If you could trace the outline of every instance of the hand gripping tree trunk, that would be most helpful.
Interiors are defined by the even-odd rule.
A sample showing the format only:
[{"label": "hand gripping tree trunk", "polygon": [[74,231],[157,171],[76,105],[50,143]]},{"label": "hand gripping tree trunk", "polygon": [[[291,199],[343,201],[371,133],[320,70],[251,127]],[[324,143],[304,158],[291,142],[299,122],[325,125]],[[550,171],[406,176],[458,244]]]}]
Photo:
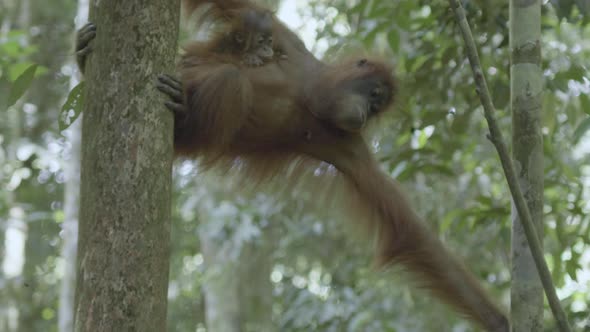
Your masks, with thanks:
[{"label": "hand gripping tree trunk", "polygon": [[179,20],[179,0],[137,1],[102,0],[91,2],[90,19],[97,27],[96,38],[92,42],[92,50],[85,67],[86,88],[82,135],[81,201],[77,277],[75,331],[165,331],[169,262],[169,237],[173,118],[162,106],[162,96],[155,91],[154,82],[158,74],[173,71]]}]

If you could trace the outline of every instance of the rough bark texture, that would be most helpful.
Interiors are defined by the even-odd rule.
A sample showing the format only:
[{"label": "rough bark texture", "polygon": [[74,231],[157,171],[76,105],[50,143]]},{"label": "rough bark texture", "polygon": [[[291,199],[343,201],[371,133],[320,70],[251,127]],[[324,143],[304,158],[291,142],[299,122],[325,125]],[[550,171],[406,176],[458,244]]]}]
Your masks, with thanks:
[{"label": "rough bark texture", "polygon": [[101,0],[90,3],[90,20],[97,25],[97,35],[86,66],[86,102],[83,123],[82,148],[81,197],[75,327],[75,331],[165,331],[169,261],[169,241],[172,144],[172,117],[163,106],[163,96],[156,91],[154,82],[158,74],[173,71],[178,32],[179,0],[138,1]]},{"label": "rough bark texture", "polygon": [[[543,140],[541,130],[541,110],[543,80],[542,79],[540,40],[541,4],[538,0],[534,1],[510,0],[511,86],[511,100],[513,119],[513,156],[518,173],[520,186],[523,190],[532,217],[541,241],[543,232],[543,180],[544,176],[543,159]],[[543,289],[517,212],[513,207],[512,220],[512,272],[511,305],[512,327],[514,331],[542,331],[543,305]]]}]

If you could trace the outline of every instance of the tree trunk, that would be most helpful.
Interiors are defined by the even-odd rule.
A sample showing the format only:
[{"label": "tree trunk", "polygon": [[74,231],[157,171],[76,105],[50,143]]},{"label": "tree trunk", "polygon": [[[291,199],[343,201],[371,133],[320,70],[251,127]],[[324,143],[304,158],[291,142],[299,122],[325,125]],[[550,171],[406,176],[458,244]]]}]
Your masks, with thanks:
[{"label": "tree trunk", "polygon": [[206,218],[200,218],[203,222],[200,226],[200,236],[201,248],[207,272],[203,287],[206,304],[206,323],[208,331],[215,332],[226,332],[257,331],[262,332],[277,331],[272,321],[272,284],[270,278],[272,266],[271,254],[272,248],[271,229],[265,229],[259,241],[254,241],[241,244],[239,250],[231,239],[223,240],[224,234],[217,234],[209,229],[210,223],[217,223],[226,221],[212,219],[213,213],[205,213]]},{"label": "tree trunk", "polygon": [[245,318],[243,331],[250,331],[269,332],[278,330],[272,320],[273,287],[270,277],[272,270],[273,235],[272,228],[266,228],[261,235],[261,240],[247,243],[242,250],[238,264],[238,273],[236,277],[239,281],[239,287],[242,317]]},{"label": "tree trunk", "polygon": [[[541,110],[543,81],[542,77],[540,39],[541,28],[541,4],[539,0],[510,0],[511,89],[511,100],[513,119],[513,156],[518,173],[519,181],[541,240],[543,232],[543,180],[544,176],[543,157],[543,141],[541,129]],[[511,305],[512,327],[514,331],[542,331],[543,301],[543,289],[517,212],[513,206],[512,221],[512,274]]]},{"label": "tree trunk", "polygon": [[[205,313],[207,330],[213,332],[226,332],[257,331],[261,332],[276,331],[272,321],[272,287],[270,276],[272,265],[271,255],[273,247],[273,227],[260,228],[261,233],[248,240],[237,240],[230,234],[239,231],[242,222],[240,206],[223,206],[223,200],[237,201],[238,195],[234,195],[231,186],[215,177],[202,176],[199,197],[199,234],[202,252],[207,273],[203,285],[203,290],[205,297]],[[247,204],[256,204],[251,201]]]},{"label": "tree trunk", "polygon": [[[203,288],[205,299],[205,312],[207,331],[214,332],[241,332],[242,328],[239,290],[238,269],[235,257],[232,257],[231,253],[233,246],[230,240],[226,241],[219,240],[224,235],[214,236],[212,232],[202,230],[208,226],[201,223],[199,233],[202,252],[207,273],[203,284]],[[212,216],[208,212],[206,216]],[[213,219],[209,222],[215,222]]]},{"label": "tree trunk", "polygon": [[169,263],[172,145],[173,116],[163,107],[164,96],[157,92],[154,83],[158,74],[172,72],[177,46],[179,11],[179,1],[157,0],[148,2],[135,0],[104,0],[91,3],[90,18],[97,26],[97,34],[86,68],[86,95],[82,134],[81,193],[75,323],[75,331],[165,331]]}]

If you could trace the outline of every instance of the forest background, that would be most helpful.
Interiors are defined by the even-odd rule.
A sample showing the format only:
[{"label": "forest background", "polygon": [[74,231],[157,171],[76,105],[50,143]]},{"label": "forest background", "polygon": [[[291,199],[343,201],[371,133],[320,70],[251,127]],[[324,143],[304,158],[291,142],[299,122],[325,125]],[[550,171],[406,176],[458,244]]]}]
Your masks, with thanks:
[{"label": "forest background", "polygon": [[[309,208],[307,192],[296,193],[302,198],[284,203],[263,192],[253,197],[240,196],[215,178],[199,174],[193,161],[177,161],[174,170],[170,278],[168,290],[168,326],[170,331],[232,331],[236,326],[247,331],[468,331],[473,328],[424,294],[408,286],[408,279],[397,270],[377,274],[371,266],[371,249],[349,233],[351,227]],[[493,145],[486,138],[487,129],[456,20],[446,1],[270,1],[280,18],[299,34],[314,53],[330,61],[352,50],[364,49],[393,59],[401,85],[401,96],[392,122],[372,141],[384,168],[402,183],[417,210],[487,286],[494,296],[508,307],[511,282],[511,200]],[[76,27],[84,23],[85,0],[2,0],[0,6],[0,224],[2,270],[0,274],[0,331],[71,331],[63,317],[73,311],[72,296],[74,285],[71,267],[76,251],[70,240],[76,229],[67,223],[77,204],[75,176],[79,151],[76,124],[64,131],[60,130],[60,115],[80,109],[75,88],[79,76],[72,47]],[[590,220],[589,213],[590,154],[590,29],[588,25],[590,6],[584,1],[553,0],[542,4],[542,35],[543,101],[542,125],[544,161],[544,250],[558,293],[573,328],[590,332]],[[508,1],[463,1],[505,137],[511,137]],[[546,307],[545,330],[555,331],[554,319]],[[181,31],[181,42],[187,38],[187,30]]]}]

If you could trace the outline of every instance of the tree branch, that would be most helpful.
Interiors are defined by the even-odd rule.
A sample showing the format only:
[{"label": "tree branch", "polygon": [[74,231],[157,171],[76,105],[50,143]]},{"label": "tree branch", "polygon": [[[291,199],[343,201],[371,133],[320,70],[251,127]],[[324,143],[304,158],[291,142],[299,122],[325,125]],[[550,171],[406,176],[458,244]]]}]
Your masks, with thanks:
[{"label": "tree branch", "polygon": [[513,163],[494,115],[495,110],[481,66],[479,58],[470,28],[466,18],[465,11],[458,0],[449,0],[454,12],[464,40],[467,54],[473,73],[476,85],[476,90],[480,98],[484,111],[484,115],[487,121],[490,133],[488,137],[497,149],[510,191],[517,210],[540,278],[544,288],[550,307],[561,332],[570,332],[571,330],[564,311],[557,296],[548,267],[544,259],[542,247],[531,217],[528,207],[518,182]]}]

